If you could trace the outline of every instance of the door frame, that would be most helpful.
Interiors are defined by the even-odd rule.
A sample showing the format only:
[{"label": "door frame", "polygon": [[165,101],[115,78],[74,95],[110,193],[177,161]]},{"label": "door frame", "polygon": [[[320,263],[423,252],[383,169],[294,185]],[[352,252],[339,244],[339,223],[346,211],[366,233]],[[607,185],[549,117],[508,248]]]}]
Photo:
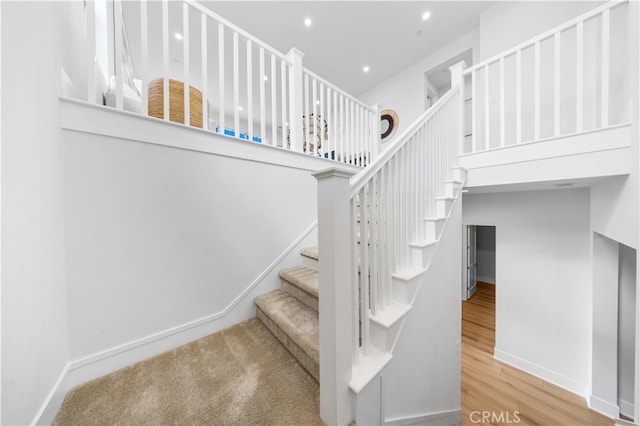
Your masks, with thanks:
[{"label": "door frame", "polygon": [[[463,224],[462,235],[463,240],[462,243],[462,280],[462,285],[461,292],[463,301],[468,300],[477,290],[477,225]],[[469,264],[470,242],[470,231],[472,228],[474,235],[473,239],[474,243],[473,251],[475,260],[470,266]],[[473,287],[476,288],[471,296],[469,296],[469,288],[470,270],[474,271],[476,283]]]}]

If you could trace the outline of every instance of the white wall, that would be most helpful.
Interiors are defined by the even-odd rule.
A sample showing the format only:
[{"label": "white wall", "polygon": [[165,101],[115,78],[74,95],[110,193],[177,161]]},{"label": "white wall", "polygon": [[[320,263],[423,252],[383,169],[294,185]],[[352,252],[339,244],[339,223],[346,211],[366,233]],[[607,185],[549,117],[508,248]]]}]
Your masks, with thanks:
[{"label": "white wall", "polygon": [[2,2],[2,83],[2,307],[2,417],[1,424],[28,424],[36,420],[38,412],[67,365],[67,338],[64,227],[64,157],[59,125],[58,102],[61,51],[59,3]]},{"label": "white wall", "polygon": [[[83,358],[100,359],[104,351],[115,356],[114,350],[122,345],[131,349],[141,339],[147,343],[151,336],[206,318],[215,324],[205,330],[209,333],[254,315],[253,296],[249,295],[239,316],[212,318],[221,313],[297,238],[316,220],[316,183],[309,170],[278,166],[217,155],[70,131],[65,134],[66,152],[66,224],[67,246],[69,342],[70,359],[82,367]],[[215,145],[220,136],[206,136]]]},{"label": "white wall", "polygon": [[450,420],[459,416],[460,404],[460,358],[461,312],[460,293],[462,254],[462,200],[458,199],[453,208],[430,264],[430,268],[423,279],[415,298],[412,310],[408,313],[394,349],[393,357],[383,372],[384,417],[387,422],[398,423],[442,424],[446,415],[451,416]]},{"label": "white wall", "polygon": [[65,87],[64,95],[82,99],[86,99],[87,77],[86,68],[87,70],[87,43],[85,13],[83,2],[73,2],[59,2],[59,6],[61,10],[59,26],[58,32],[60,32],[62,37],[61,41],[65,48],[60,50],[61,56],[59,60],[64,71],[73,84],[71,87]]},{"label": "white wall", "polygon": [[477,37],[477,32],[473,31],[443,47],[438,51],[426,58],[359,96],[360,100],[369,105],[377,103],[383,108],[389,108],[394,110],[398,113],[399,121],[398,131],[395,137],[397,137],[415,121],[424,110],[425,102],[425,72],[468,50],[473,48],[475,53]]},{"label": "white wall", "polygon": [[589,380],[590,329],[591,301],[589,288],[591,280],[590,269],[589,192],[585,189],[463,195],[463,223],[496,226],[496,282],[500,283],[496,296],[496,357],[584,396]]},{"label": "white wall", "polygon": [[[555,2],[499,2],[481,13],[479,23],[479,60],[487,59],[532,38],[596,7],[600,2],[580,2],[559,1]],[[620,124],[628,121],[629,109],[626,101],[627,83],[625,77],[626,45],[626,6],[620,6],[611,11],[611,49],[610,57],[609,96],[609,123]],[[587,21],[584,26],[583,125],[584,130],[600,127],[600,18]],[[576,132],[576,29],[562,31],[560,45],[560,116],[559,129],[561,135]],[[478,113],[477,144],[480,148],[500,146],[500,105],[499,64],[496,62],[489,66],[489,121],[490,135],[488,144],[485,137],[485,109],[484,70],[478,70],[476,77],[479,82],[476,96]],[[540,42],[540,90],[541,96],[540,137],[545,138],[554,136],[554,58],[555,50],[553,37]],[[534,125],[534,50],[532,46],[522,50],[522,141],[535,140]],[[516,144],[516,63],[515,54],[505,58],[504,110],[505,114],[505,144]]]},{"label": "white wall", "polygon": [[617,383],[618,375],[617,356],[618,346],[617,342],[618,328],[619,244],[594,232],[593,237],[593,277],[592,290],[593,307],[592,356],[591,387],[588,401],[589,407],[610,417],[617,417],[619,410],[617,406]]},{"label": "white wall", "polygon": [[[640,137],[640,84],[637,78],[631,78],[628,95],[631,102],[632,119],[631,134],[631,146],[632,170],[628,176],[607,180],[593,186],[591,194],[592,227],[594,231],[633,248],[638,248],[640,230],[638,217],[640,213],[640,189],[639,180],[640,152],[638,148],[638,141]],[[629,40],[636,40],[635,45],[628,46],[629,70],[629,75],[637,77],[640,69],[639,61],[640,51],[638,22],[640,5],[636,2],[629,2],[627,6],[629,10]]]},{"label": "white wall", "polygon": [[494,227],[478,226],[477,229],[477,258],[478,266],[477,270],[478,280],[492,284],[495,284],[496,264],[495,265],[496,253],[496,246],[495,235],[496,231]]},{"label": "white wall", "polygon": [[481,13],[479,19],[479,41],[478,62],[486,59],[523,42],[541,33],[565,22],[596,7],[604,1],[534,1],[516,2],[509,1],[505,2],[499,2]]},{"label": "white wall", "polygon": [[629,417],[634,418],[633,406],[635,402],[634,396],[635,352],[635,343],[636,315],[635,304],[637,288],[636,276],[637,270],[636,251],[624,245],[619,245],[619,280],[618,303],[618,377],[617,395],[620,412]]}]

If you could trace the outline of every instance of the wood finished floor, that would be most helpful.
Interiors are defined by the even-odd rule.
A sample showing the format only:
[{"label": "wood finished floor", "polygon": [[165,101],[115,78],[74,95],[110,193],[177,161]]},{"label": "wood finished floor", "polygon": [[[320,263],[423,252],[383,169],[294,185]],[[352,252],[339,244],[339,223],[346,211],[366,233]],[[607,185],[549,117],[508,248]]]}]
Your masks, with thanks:
[{"label": "wood finished floor", "polygon": [[[474,297],[462,303],[462,385],[461,392],[463,416],[462,425],[492,425],[508,424],[549,426],[554,425],[613,425],[614,421],[589,409],[584,399],[556,386],[493,359],[493,351],[495,344],[495,286],[484,283],[478,283],[478,291]],[[489,421],[482,422],[482,412],[490,412],[485,419]],[[493,420],[490,413],[495,413]]]}]

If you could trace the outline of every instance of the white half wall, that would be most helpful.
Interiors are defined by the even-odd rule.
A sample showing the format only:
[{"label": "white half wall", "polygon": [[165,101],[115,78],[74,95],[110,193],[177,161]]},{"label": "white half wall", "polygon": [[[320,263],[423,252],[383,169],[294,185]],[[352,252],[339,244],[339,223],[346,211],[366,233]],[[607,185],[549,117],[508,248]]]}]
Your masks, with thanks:
[{"label": "white half wall", "polygon": [[511,193],[469,194],[463,196],[463,223],[496,226],[496,280],[499,284],[496,294],[496,357],[578,394],[586,396],[589,380],[590,326],[591,316],[590,268],[591,246],[589,224],[589,189],[537,191]]},{"label": "white half wall", "polygon": [[2,387],[1,397],[2,415],[0,423],[9,425],[30,424],[37,421],[45,408],[43,402],[54,397],[51,393],[64,373],[68,357],[66,303],[64,215],[64,151],[59,124],[59,96],[61,46],[59,2],[2,2],[1,30],[2,74],[2,148],[2,221],[1,225],[2,245],[1,353]]},{"label": "white half wall", "polygon": [[[226,156],[73,131],[65,131],[67,189],[65,198],[67,246],[69,347],[72,367],[82,367],[149,343],[147,349],[72,378],[72,385],[231,325],[254,315],[253,297],[280,285],[276,269],[270,278],[256,284],[256,279],[303,234],[308,233],[316,217],[316,186],[309,170],[257,162]],[[195,329],[167,345],[155,344],[156,337],[169,336],[186,327]],[[229,313],[229,308],[241,295],[245,299]],[[216,145],[221,136],[209,135],[210,144]]]},{"label": "white half wall", "polygon": [[631,169],[628,176],[604,181],[592,187],[591,196],[592,223],[593,231],[633,248],[638,248],[640,230],[638,218],[640,214],[640,186],[639,182],[640,152],[638,144],[640,139],[640,82],[638,78],[640,67],[640,35],[640,3],[630,1],[627,5],[629,22],[627,26],[629,30],[629,40],[635,40],[635,43],[629,43],[626,57],[628,58],[628,75],[637,77],[629,79],[629,89],[628,93],[632,114],[630,133],[631,149],[629,154]]}]

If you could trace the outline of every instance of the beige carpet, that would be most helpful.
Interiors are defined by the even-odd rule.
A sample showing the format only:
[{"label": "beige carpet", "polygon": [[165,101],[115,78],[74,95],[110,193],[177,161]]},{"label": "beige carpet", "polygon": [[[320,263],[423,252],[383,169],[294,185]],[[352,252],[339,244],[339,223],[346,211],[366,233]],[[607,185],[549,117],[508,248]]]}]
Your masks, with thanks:
[{"label": "beige carpet", "polygon": [[319,385],[287,351],[259,320],[255,318],[153,358],[138,363],[78,387],[69,392],[54,422],[54,426],[71,425],[311,425],[322,424],[319,415]]}]

